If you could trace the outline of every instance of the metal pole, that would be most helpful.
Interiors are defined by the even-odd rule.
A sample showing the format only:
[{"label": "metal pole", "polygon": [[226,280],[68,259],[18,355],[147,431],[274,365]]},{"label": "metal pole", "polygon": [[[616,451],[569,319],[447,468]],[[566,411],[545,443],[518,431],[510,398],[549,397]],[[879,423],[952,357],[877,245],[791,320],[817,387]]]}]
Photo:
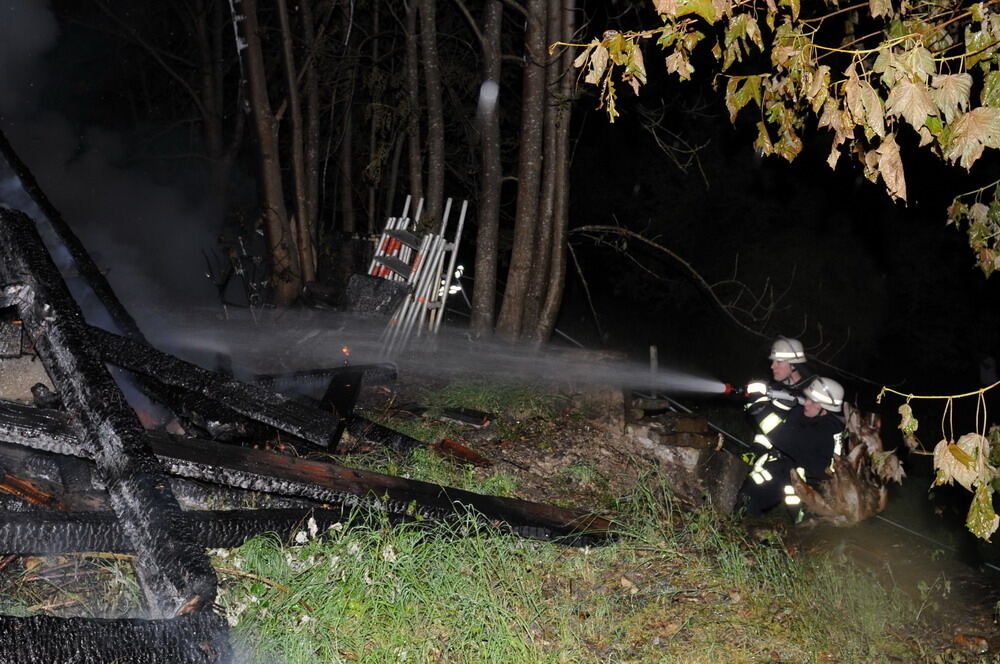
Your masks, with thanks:
[{"label": "metal pole", "polygon": [[454,239],[450,246],[450,250],[451,254],[447,272],[444,277],[444,289],[439,301],[441,305],[437,312],[436,318],[434,319],[432,333],[437,334],[444,314],[446,301],[449,296],[450,287],[454,273],[457,257],[457,253],[464,225],[468,204],[468,200],[463,200],[461,211]]}]

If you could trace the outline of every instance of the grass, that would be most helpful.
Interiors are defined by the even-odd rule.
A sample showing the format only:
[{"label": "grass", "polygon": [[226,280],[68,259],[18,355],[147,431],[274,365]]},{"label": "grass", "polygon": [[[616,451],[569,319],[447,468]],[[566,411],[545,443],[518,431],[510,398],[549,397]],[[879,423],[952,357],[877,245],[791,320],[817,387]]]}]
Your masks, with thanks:
[{"label": "grass", "polygon": [[[492,424],[493,435],[500,440],[515,440],[524,435],[532,425],[536,425],[541,421],[553,418],[565,401],[564,397],[519,384],[482,381],[465,381],[449,384],[439,389],[420,391],[417,396],[419,403],[428,407],[427,415],[432,418],[447,408],[467,408],[495,414]],[[443,437],[454,437],[462,430],[458,424],[427,419],[417,419],[374,414],[373,419],[426,443],[433,443]]]},{"label": "grass", "polygon": [[607,547],[568,549],[476,530],[468,522],[436,529],[340,527],[299,547],[286,547],[271,537],[260,537],[216,560],[219,566],[238,571],[224,576],[219,600],[252,662],[453,662],[457,663],[586,662],[756,662],[773,660],[803,662],[880,662],[901,654],[902,645],[891,633],[914,617],[917,609],[892,588],[885,589],[871,576],[836,558],[797,559],[779,544],[751,543],[733,523],[707,512],[686,513],[678,509],[660,483],[652,482],[620,504],[628,536]]},{"label": "grass", "polygon": [[[881,662],[907,654],[896,634],[910,631],[920,607],[865,572],[833,556],[795,557],[774,537],[764,543],[750,539],[737,522],[708,512],[680,509],[658,477],[651,475],[616,505],[617,517],[626,526],[619,540],[603,547],[573,548],[523,540],[474,527],[472,519],[434,527],[339,524],[315,537],[304,527],[305,544],[290,547],[272,535],[255,538],[238,549],[211,551],[220,578],[219,607],[233,625],[233,639],[250,663],[356,662],[551,663]],[[120,557],[56,556],[17,577],[7,576],[3,611],[61,613],[98,616],[137,607],[136,586]],[[88,595],[81,591],[82,571],[102,580]]]}]

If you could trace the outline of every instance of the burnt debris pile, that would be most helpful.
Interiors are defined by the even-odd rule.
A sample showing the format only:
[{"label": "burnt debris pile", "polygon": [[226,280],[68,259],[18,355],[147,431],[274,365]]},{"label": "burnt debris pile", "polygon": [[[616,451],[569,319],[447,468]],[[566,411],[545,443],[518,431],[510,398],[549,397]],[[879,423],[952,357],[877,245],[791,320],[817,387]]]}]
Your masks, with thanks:
[{"label": "burnt debris pile", "polygon": [[[29,354],[52,388],[36,388],[32,404],[15,402],[0,389],[0,518],[0,553],[17,555],[96,551],[132,554],[149,616],[111,619],[0,616],[0,662],[223,662],[231,659],[226,622],[213,610],[218,580],[204,549],[236,546],[260,532],[294,533],[309,516],[321,527],[341,521],[436,522],[471,513],[511,534],[580,544],[607,538],[611,523],[589,513],[518,500],[478,494],[305,458],[318,449],[330,454],[361,446],[381,445],[404,454],[423,443],[354,414],[353,406],[362,382],[393,379],[391,366],[349,367],[315,372],[331,385],[320,401],[295,400],[278,392],[281,376],[263,376],[254,385],[189,363],[151,347],[74,234],[0,134],[0,149],[28,192],[77,264],[77,272],[111,315],[116,333],[89,325],[45,245],[34,220],[22,212],[0,207],[0,368]],[[169,433],[134,411],[111,371],[125,370],[130,383],[182,425]],[[274,440],[279,436],[299,453],[295,456],[235,443]],[[249,494],[262,509],[244,509]]]}]

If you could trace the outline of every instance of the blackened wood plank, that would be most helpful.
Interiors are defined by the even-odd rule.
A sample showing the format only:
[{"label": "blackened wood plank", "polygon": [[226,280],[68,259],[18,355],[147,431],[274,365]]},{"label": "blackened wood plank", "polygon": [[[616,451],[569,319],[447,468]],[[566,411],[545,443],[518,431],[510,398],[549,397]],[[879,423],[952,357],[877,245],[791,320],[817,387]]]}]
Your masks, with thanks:
[{"label": "blackened wood plank", "polygon": [[[519,534],[544,538],[585,536],[597,540],[610,536],[613,526],[608,520],[588,512],[514,499],[484,495],[318,461],[201,440],[177,438],[149,431],[152,448],[169,474],[238,488],[303,498],[333,505],[358,506],[391,513],[415,514],[432,519],[445,519],[471,508],[489,520],[503,523]],[[53,452],[74,449],[68,443],[74,434],[70,420],[64,414],[48,411],[35,427],[28,425],[34,408],[0,401],[0,439],[16,438],[31,446]],[[28,435],[19,432],[26,428],[35,433]]]},{"label": "blackened wood plank", "polygon": [[292,456],[195,440],[170,438],[153,441],[153,448],[171,472],[181,473],[210,472],[201,479],[264,491],[285,492],[323,502],[367,502],[370,506],[390,512],[413,513],[427,518],[444,519],[458,513],[475,512],[488,520],[509,526],[517,533],[531,536],[535,534],[545,539],[583,535],[597,539],[610,536],[614,525],[606,519],[587,511],[570,509],[512,498],[485,495],[459,489]]},{"label": "blackened wood plank", "polygon": [[[50,555],[75,552],[133,553],[135,549],[112,512],[0,512],[0,552],[37,555]],[[275,533],[284,541],[292,541],[299,532],[309,533],[313,527],[316,533],[325,532],[330,526],[347,521],[351,516],[349,509],[292,509],[184,511],[184,518],[195,542],[203,548],[237,548],[254,536],[266,533]]]},{"label": "blackened wood plank", "polygon": [[361,416],[355,415],[346,419],[346,425],[345,429],[357,443],[372,443],[385,447],[398,453],[405,454],[419,447],[426,447],[423,443],[407,435],[371,421]]},{"label": "blackened wood plank", "polygon": [[207,605],[214,599],[216,587],[215,575],[204,553],[189,538],[178,505],[147,442],[143,428],[98,354],[89,344],[89,333],[81,310],[69,292],[30,218],[20,212],[0,208],[0,284],[16,285],[14,303],[39,356],[56,386],[68,411],[79,421],[84,433],[80,443],[95,462],[107,487],[112,507],[139,553],[137,569],[154,618],[168,616],[191,600]]},{"label": "blackened wood plank", "polygon": [[222,664],[232,661],[232,653],[228,641],[228,627],[224,619],[210,612],[198,612],[166,620],[63,618],[41,615],[22,617],[0,616],[0,662],[24,664],[106,664],[113,662],[120,664]]},{"label": "blackened wood plank", "polygon": [[90,340],[107,362],[152,378],[162,383],[197,393],[240,414],[323,447],[329,446],[338,428],[338,419],[335,414],[316,409],[283,395],[212,372],[162,352],[152,347],[91,326]]}]

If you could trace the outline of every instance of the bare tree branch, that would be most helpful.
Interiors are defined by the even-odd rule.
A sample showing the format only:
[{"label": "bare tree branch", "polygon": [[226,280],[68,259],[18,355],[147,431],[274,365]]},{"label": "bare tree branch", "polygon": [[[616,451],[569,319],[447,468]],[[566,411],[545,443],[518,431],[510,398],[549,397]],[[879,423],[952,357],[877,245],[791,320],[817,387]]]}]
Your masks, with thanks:
[{"label": "bare tree branch", "polygon": [[681,265],[686,271],[706,293],[723,314],[739,327],[756,336],[767,338],[769,335],[751,327],[735,316],[731,308],[722,302],[712,287],[693,266],[672,250],[631,230],[617,226],[603,225],[587,225],[573,229],[570,233],[580,233],[613,234],[637,240],[665,254]]},{"label": "bare tree branch", "polygon": [[134,42],[148,52],[151,56],[169,76],[177,81],[190,97],[202,116],[206,118],[207,112],[200,97],[185,78],[167,63],[161,51],[142,37],[138,32],[108,8],[102,0],[93,0],[96,6],[113,21],[119,25]]}]

